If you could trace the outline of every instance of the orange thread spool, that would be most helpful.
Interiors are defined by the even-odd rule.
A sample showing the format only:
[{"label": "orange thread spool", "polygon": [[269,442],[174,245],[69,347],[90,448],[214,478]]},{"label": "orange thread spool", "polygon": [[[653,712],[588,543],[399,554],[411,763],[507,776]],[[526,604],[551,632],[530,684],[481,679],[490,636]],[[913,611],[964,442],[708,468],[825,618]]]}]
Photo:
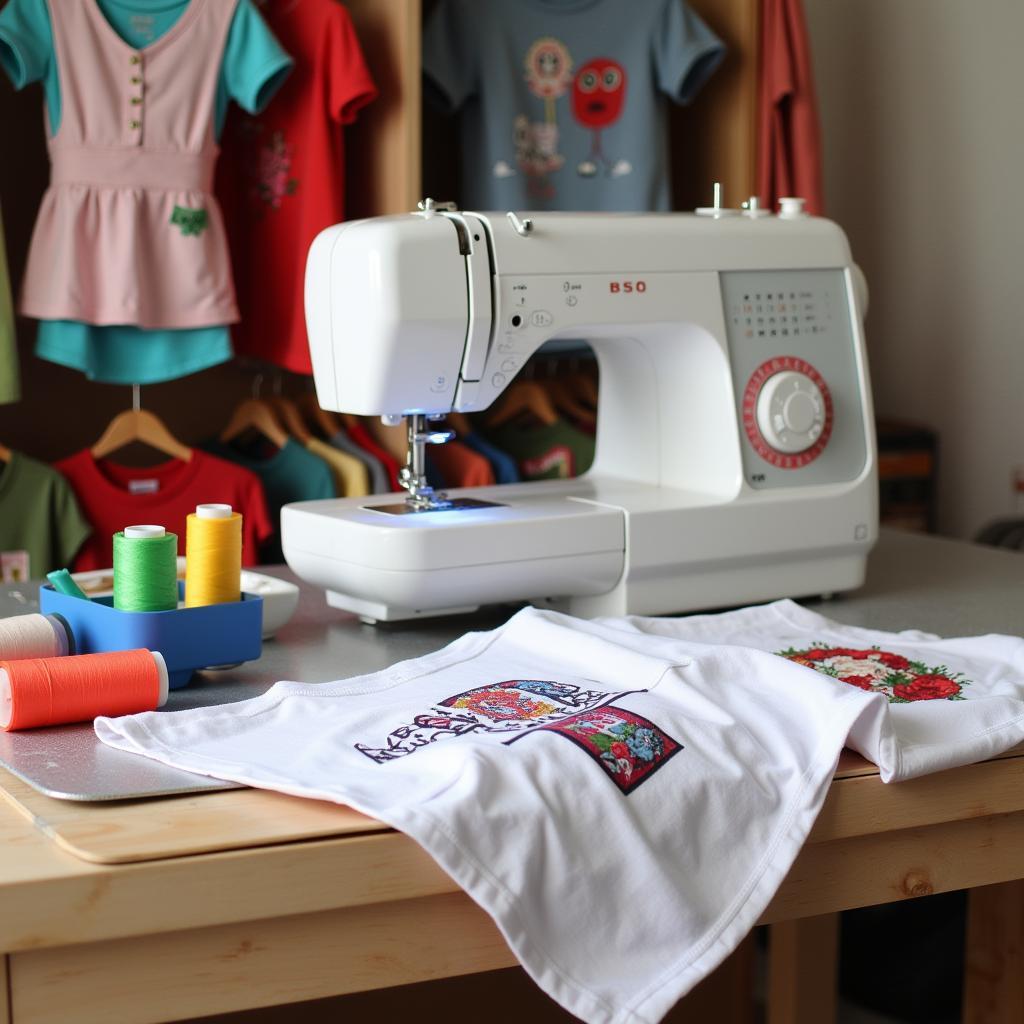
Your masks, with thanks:
[{"label": "orange thread spool", "polygon": [[140,649],[135,650],[52,658],[31,659],[19,661],[0,661],[0,728],[7,731],[91,720],[100,715],[116,716],[154,710],[167,700],[168,678],[165,661],[159,653]]}]

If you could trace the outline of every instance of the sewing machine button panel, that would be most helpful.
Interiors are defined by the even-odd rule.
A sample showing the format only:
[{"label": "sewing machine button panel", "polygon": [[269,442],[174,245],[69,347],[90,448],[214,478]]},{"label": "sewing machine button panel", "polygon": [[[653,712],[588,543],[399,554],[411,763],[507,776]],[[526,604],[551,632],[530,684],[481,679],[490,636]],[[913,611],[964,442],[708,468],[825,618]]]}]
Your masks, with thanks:
[{"label": "sewing machine button panel", "polygon": [[758,489],[850,481],[862,472],[868,455],[867,428],[847,276],[842,269],[723,272],[720,276],[732,374],[742,440],[744,473],[747,483]]}]

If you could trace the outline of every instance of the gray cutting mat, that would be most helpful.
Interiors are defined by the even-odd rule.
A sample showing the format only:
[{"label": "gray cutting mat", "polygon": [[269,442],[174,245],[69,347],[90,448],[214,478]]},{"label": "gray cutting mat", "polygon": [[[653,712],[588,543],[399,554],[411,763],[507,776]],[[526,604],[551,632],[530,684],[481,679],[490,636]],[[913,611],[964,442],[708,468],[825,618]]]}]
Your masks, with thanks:
[{"label": "gray cutting mat", "polygon": [[[292,620],[264,645],[261,660],[229,669],[199,672],[188,686],[171,692],[163,712],[234,702],[259,696],[280,679],[322,682],[373,672],[438,649],[470,629],[490,628],[504,619],[500,614],[409,623],[397,628],[367,626],[350,615],[328,608],[323,592],[301,583],[300,603]],[[230,783],[171,768],[150,759],[104,746],[96,738],[90,723],[0,734],[0,765],[47,796],[75,801],[104,801],[240,788]],[[0,585],[0,617],[38,611],[37,584]],[[298,583],[296,577],[284,567],[259,570]]]}]

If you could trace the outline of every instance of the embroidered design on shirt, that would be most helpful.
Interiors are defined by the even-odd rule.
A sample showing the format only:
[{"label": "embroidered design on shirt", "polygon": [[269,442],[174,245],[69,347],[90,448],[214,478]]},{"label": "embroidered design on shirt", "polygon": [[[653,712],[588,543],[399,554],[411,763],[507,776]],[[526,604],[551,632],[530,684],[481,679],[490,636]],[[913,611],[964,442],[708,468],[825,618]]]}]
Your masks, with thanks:
[{"label": "embroidered design on shirt", "polygon": [[[559,137],[558,125],[554,123],[532,122],[524,115],[519,114],[514,121],[514,140],[517,167],[529,178],[528,194],[551,198],[555,195],[554,189],[547,180],[547,175],[560,169],[564,164],[564,157],[557,152]],[[497,161],[493,173],[498,178],[511,176],[515,173],[505,161]]]},{"label": "embroidered design on shirt", "polygon": [[208,212],[202,208],[189,208],[175,205],[170,221],[171,224],[179,227],[183,236],[198,236],[208,227]]},{"label": "embroidered design on shirt", "polygon": [[620,120],[626,97],[627,77],[624,66],[610,58],[602,57],[590,60],[580,67],[573,81],[572,108],[574,117],[581,126],[591,132],[591,146],[589,156],[577,166],[577,173],[583,177],[594,177],[598,172],[600,164],[607,176],[618,177],[631,173],[632,167],[628,160],[611,161],[602,150],[601,132]]},{"label": "embroidered design on shirt", "polygon": [[[555,191],[547,176],[563,167],[566,158],[558,152],[559,130],[557,120],[556,101],[565,95],[572,82],[572,59],[566,44],[553,37],[542,37],[531,44],[524,59],[525,79],[529,91],[543,102],[543,120],[532,120],[525,114],[518,115],[513,123],[516,165],[528,178],[527,192],[532,196],[550,199],[554,197]],[[498,178],[509,177],[515,173],[506,161],[500,160],[494,165],[493,175]]]},{"label": "embroidered design on shirt", "polygon": [[259,149],[258,169],[255,187],[255,194],[263,203],[275,210],[280,209],[283,199],[297,192],[299,185],[298,179],[291,175],[294,150],[293,145],[287,144],[281,131],[274,131],[269,142]]},{"label": "embroidered design on shirt", "polygon": [[392,730],[385,739],[383,746],[356,743],[354,748],[376,762],[382,763],[408,755],[438,740],[476,733],[499,734],[516,733],[561,721],[585,709],[594,708],[624,695],[628,691],[612,692],[592,690],[572,684],[543,680],[509,680],[478,687],[449,696],[422,714],[415,716],[412,722]]},{"label": "embroidered design on shirt", "polygon": [[802,650],[791,648],[774,653],[866,691],[884,693],[891,703],[907,703],[926,700],[963,700],[962,688],[971,682],[960,673],[951,671],[945,666],[930,667],[925,664],[879,648],[856,649],[819,644]]},{"label": "embroidered design on shirt", "polygon": [[574,453],[568,445],[562,444],[556,444],[549,450],[537,456],[525,459],[521,463],[522,475],[527,479],[535,479],[545,475],[551,475],[554,469],[553,477],[564,479],[574,477],[575,462]]},{"label": "embroidered design on shirt", "polygon": [[535,720],[568,707],[573,708],[586,707],[607,696],[605,692],[584,690],[572,685],[540,680],[513,680],[476,688],[454,695],[440,702],[438,706],[468,710],[482,715],[495,722]]},{"label": "embroidered design on shirt", "polygon": [[[624,794],[629,794],[684,747],[651,721],[640,715],[613,705],[603,707],[585,711],[557,723],[546,725],[529,733],[553,732],[570,740],[589,755],[608,775]],[[508,743],[524,738],[519,735]]]}]

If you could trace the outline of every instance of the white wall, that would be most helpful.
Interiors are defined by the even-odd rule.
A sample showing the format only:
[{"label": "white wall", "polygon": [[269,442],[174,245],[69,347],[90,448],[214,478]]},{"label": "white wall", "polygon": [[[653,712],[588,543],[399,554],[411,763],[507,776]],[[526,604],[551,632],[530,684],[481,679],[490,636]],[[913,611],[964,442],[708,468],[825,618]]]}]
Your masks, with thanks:
[{"label": "white wall", "polygon": [[967,538],[990,519],[1014,510],[1010,481],[1013,467],[1024,464],[1024,0],[804,0],[813,52],[823,130],[827,213],[847,230],[855,258],[866,272],[871,292],[868,338],[876,407],[881,415],[912,420],[938,429],[941,443],[940,532]]}]

